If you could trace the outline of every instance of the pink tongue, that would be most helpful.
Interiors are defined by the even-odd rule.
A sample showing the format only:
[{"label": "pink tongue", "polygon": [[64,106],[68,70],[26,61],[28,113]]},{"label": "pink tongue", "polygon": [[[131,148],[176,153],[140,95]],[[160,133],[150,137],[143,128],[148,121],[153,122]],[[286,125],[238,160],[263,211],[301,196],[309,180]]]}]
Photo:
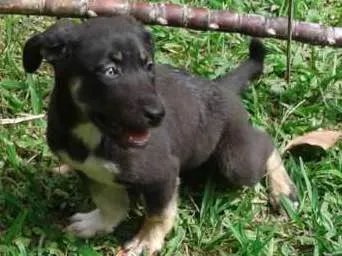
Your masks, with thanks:
[{"label": "pink tongue", "polygon": [[149,134],[150,135],[148,131],[143,131],[145,132],[129,132],[128,135],[128,139],[130,143],[141,144],[143,144],[147,142],[149,138]]}]

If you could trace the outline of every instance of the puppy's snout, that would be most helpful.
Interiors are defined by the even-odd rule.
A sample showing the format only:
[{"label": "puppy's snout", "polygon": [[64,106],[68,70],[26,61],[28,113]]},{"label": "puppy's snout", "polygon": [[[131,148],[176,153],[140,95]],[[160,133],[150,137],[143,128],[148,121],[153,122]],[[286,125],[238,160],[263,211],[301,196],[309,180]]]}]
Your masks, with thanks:
[{"label": "puppy's snout", "polygon": [[160,124],[162,120],[165,115],[165,110],[162,104],[156,104],[154,105],[146,105],[143,107],[144,115],[148,121],[148,123],[152,126],[156,126]]}]

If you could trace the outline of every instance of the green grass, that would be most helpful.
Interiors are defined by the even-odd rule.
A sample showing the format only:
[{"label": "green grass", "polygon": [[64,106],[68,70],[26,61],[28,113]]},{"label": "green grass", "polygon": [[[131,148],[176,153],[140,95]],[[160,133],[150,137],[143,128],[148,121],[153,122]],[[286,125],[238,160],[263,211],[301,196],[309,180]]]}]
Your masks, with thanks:
[{"label": "green grass", "polygon": [[[181,188],[180,196],[179,217],[175,228],[168,237],[162,255],[215,255],[342,255],[342,142],[318,159],[307,162],[293,155],[284,156],[286,166],[298,189],[300,204],[297,212],[288,207],[289,219],[281,218],[269,212],[266,190],[262,184],[240,191],[222,190],[209,181],[195,190],[185,187]],[[56,159],[49,150],[45,141],[46,120],[39,120],[15,125],[0,126],[0,255],[113,255],[118,244],[118,239],[137,226],[135,216],[127,220],[116,234],[87,240],[80,240],[63,233],[67,218],[76,211],[90,209],[91,202],[81,187],[77,176],[71,175],[62,177],[50,174],[48,169],[57,165]],[[265,73],[244,96],[243,100],[254,125],[268,131],[281,150],[292,137],[320,128],[342,129],[342,49],[305,45],[294,42],[292,48],[293,63],[291,85],[286,85],[284,78],[286,59],[286,42],[265,38],[265,43],[271,51],[267,58]],[[37,114],[46,112],[48,96],[53,83],[50,70],[46,65],[35,75],[25,75],[21,65],[21,52],[23,44],[31,33],[43,30],[53,19],[19,16],[2,16],[0,20],[0,118],[12,118],[24,113]],[[152,31],[156,39],[156,58],[159,63],[168,63],[206,77],[213,78],[236,66],[246,56],[248,49],[248,37],[242,35],[192,31],[186,29],[153,27]],[[340,0],[305,0],[296,2],[295,18],[338,26],[342,26],[342,5]],[[282,0],[248,1],[194,1],[185,1],[197,6],[209,6],[213,8],[228,7],[233,10],[272,16],[286,15],[286,2]]]}]

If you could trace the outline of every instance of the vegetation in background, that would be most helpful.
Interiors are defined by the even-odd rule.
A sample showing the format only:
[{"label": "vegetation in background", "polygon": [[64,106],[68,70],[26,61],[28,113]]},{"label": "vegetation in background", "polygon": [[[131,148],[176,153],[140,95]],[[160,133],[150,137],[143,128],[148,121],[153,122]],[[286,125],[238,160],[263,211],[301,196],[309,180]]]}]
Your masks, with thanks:
[{"label": "vegetation in background", "polygon": [[[220,256],[229,255],[342,255],[342,145],[340,143],[320,158],[308,160],[287,154],[284,157],[285,164],[297,186],[300,203],[298,211],[294,211],[285,201],[284,206],[290,215],[288,219],[272,214],[267,203],[267,192],[263,183],[252,188],[235,191],[218,186],[210,180],[198,184],[194,187],[182,186],[180,192],[179,216],[175,228],[168,237],[162,255]],[[114,255],[119,242],[136,230],[141,219],[141,211],[133,212],[128,220],[120,226],[116,234],[86,240],[78,239],[64,233],[63,228],[67,223],[67,218],[77,211],[90,209],[92,204],[77,175],[57,176],[47,170],[60,164],[49,150],[45,141],[46,120],[42,119],[13,125],[0,126],[0,255],[12,256],[41,255]],[[244,94],[243,101],[255,126],[265,130],[272,135],[275,143],[281,150],[292,137],[321,128],[342,130],[342,49],[306,45],[292,42],[292,82],[288,86],[283,78],[286,67],[286,42],[272,39],[263,40],[270,52],[266,59],[264,75]],[[51,18],[17,16],[0,16],[0,118],[15,118],[23,113],[36,114],[46,113],[49,94],[53,82],[51,69],[45,64],[36,75],[26,75],[22,69],[21,58],[23,44],[33,32],[41,31],[55,20]],[[167,63],[205,77],[214,78],[237,66],[247,56],[249,38],[243,35],[193,31],[177,28],[156,27],[149,27],[156,39],[156,60],[160,63]],[[295,18],[342,27],[342,4],[340,0],[304,0],[295,2]],[[229,0],[223,1],[214,0],[206,1],[186,0],[178,2],[214,8],[228,8],[235,11],[273,16],[287,15],[286,0],[242,1]]]}]

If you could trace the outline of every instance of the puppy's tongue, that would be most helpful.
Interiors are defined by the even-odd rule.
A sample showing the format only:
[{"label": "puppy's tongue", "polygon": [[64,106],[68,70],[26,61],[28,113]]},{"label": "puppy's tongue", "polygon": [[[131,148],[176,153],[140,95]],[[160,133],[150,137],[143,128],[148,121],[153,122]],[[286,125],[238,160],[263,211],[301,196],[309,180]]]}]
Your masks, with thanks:
[{"label": "puppy's tongue", "polygon": [[144,131],[140,132],[127,132],[128,140],[129,143],[134,144],[140,146],[141,146],[145,145],[148,141],[150,137],[150,135],[149,131]]}]

